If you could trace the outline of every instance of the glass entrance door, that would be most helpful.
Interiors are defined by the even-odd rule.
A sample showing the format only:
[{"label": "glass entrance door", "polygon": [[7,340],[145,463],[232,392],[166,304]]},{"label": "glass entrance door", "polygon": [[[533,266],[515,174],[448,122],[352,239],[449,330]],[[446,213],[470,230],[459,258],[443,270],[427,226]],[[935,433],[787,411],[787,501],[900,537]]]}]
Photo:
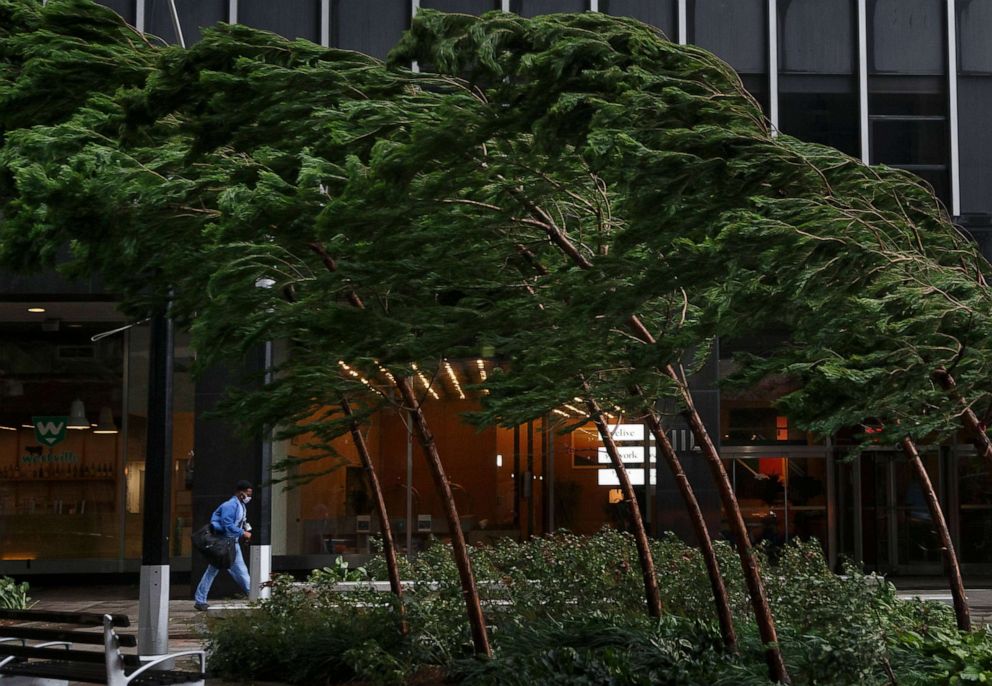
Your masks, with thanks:
[{"label": "glass entrance door", "polygon": [[[868,450],[853,461],[838,460],[838,497],[842,500],[838,509],[841,552],[845,555],[862,562],[867,569],[883,573],[918,574],[940,574],[942,562],[939,543],[920,482],[901,452],[893,450]],[[936,449],[920,454],[925,467],[947,515],[944,459]]]}]

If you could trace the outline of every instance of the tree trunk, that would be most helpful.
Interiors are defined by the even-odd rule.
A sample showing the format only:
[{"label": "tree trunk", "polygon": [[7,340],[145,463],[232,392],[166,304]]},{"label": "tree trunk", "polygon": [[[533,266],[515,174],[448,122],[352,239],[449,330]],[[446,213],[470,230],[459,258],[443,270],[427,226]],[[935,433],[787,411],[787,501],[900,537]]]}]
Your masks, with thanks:
[{"label": "tree trunk", "polygon": [[960,402],[964,409],[961,415],[961,421],[970,436],[978,454],[992,463],[992,442],[986,432],[983,424],[972,410],[959,395],[955,381],[948,371],[941,367],[933,372],[933,378],[943,389]]},{"label": "tree trunk", "polygon": [[433,478],[437,491],[441,494],[451,535],[454,558],[458,569],[472,634],[475,653],[491,657],[492,653],[490,648],[487,630],[462,528],[450,484],[439,456],[434,438],[428,427],[419,402],[408,377],[397,377],[396,384],[412,420]]},{"label": "tree trunk", "polygon": [[[350,425],[350,431],[362,464],[368,478],[381,528],[381,532],[383,537],[384,553],[391,590],[398,600],[398,610],[400,614],[400,626],[401,634],[406,636],[408,632],[401,582],[399,573],[393,534],[385,503],[383,492],[375,470],[364,438],[356,421],[352,421]],[[351,419],[353,415],[349,401],[344,397],[341,402],[342,412]]]},{"label": "tree trunk", "polygon": [[710,534],[706,522],[691,485],[682,467],[681,462],[662,427],[656,412],[651,409],[646,416],[648,427],[673,475],[682,496],[702,553],[710,583],[724,644],[728,651],[737,652],[737,641],[728,594],[721,574]]},{"label": "tree trunk", "polygon": [[[644,583],[649,616],[657,618],[662,615],[662,608],[653,559],[643,520],[633,487],[614,440],[604,419],[597,402],[591,396],[587,395],[585,402],[591,417],[596,425],[619,480],[624,499],[629,503],[634,531],[634,535]],[[583,388],[589,394],[589,385],[583,381]]]},{"label": "tree trunk", "polygon": [[[664,372],[675,381],[687,406],[683,413],[697,441],[701,446],[719,489],[723,506],[735,537],[738,551],[760,635],[765,648],[770,680],[786,684],[792,683],[779,648],[774,621],[740,509],[720,458],[693,404],[691,395],[671,365],[667,365]],[[538,222],[542,224],[549,240],[582,269],[589,269],[592,265],[577,249],[549,217],[524,198],[524,204]],[[654,339],[634,313],[628,319],[628,324],[635,335],[645,343],[654,344]]]},{"label": "tree trunk", "polygon": [[917,477],[927,501],[928,508],[941,542],[941,549],[944,559],[958,627],[961,631],[971,631],[970,613],[957,557],[939,500],[915,445],[909,437],[904,437],[901,442],[902,449]]},{"label": "tree trunk", "polygon": [[[441,496],[452,537],[453,555],[458,569],[475,651],[488,657],[492,656],[487,630],[476,585],[452,491],[437,450],[436,444],[428,426],[421,407],[408,378],[397,377],[394,383],[410,413],[438,492]],[[336,263],[320,242],[310,242],[307,246],[319,256],[328,271],[336,272]],[[364,310],[364,304],[356,292],[349,291],[347,298],[350,304],[360,310]]]},{"label": "tree trunk", "polygon": [[730,481],[719,455],[692,401],[691,395],[670,364],[665,370],[677,383],[686,406],[683,414],[710,467],[718,487],[725,512],[734,537],[761,639],[765,647],[765,655],[771,681],[792,684],[778,646],[777,633],[760,572],[741,512]]}]

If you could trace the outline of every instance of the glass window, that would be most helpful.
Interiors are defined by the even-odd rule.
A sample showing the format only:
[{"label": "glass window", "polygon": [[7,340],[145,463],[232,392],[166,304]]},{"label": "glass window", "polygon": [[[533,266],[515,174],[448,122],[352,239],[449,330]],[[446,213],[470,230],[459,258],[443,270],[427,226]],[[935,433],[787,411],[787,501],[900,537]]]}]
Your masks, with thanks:
[{"label": "glass window", "polygon": [[947,148],[946,139],[946,121],[942,116],[929,119],[920,117],[904,118],[894,116],[886,119],[873,118],[872,134],[871,138],[872,162],[909,167],[913,165],[934,165],[943,166],[946,162]]},{"label": "glass window", "polygon": [[960,184],[962,213],[992,213],[992,128],[988,124],[988,114],[992,109],[992,41],[988,38],[992,23],[992,0],[957,0],[958,51],[958,109],[960,141]]},{"label": "glass window", "polygon": [[249,26],[274,32],[291,39],[302,38],[315,42],[320,42],[320,0],[285,0],[275,3],[265,0],[238,0],[238,22]]},{"label": "glass window", "polygon": [[33,321],[22,317],[0,324],[0,366],[4,371],[0,384],[0,560],[105,559],[119,557],[120,525],[121,422],[123,377],[123,344],[119,335],[92,342],[90,336],[120,324],[90,320],[98,312],[112,313],[111,304],[53,303]]},{"label": "glass window", "polygon": [[121,16],[127,23],[134,25],[136,18],[136,9],[135,0],[97,0],[98,3],[111,9]]},{"label": "glass window", "polygon": [[973,451],[969,450],[959,458],[958,469],[960,508],[960,554],[962,563],[992,563],[992,472],[986,460],[975,455]]},{"label": "glass window", "polygon": [[944,4],[941,0],[868,0],[869,73],[918,74],[940,74],[945,71]]},{"label": "glass window", "polygon": [[655,0],[651,2],[645,2],[641,0],[600,0],[600,11],[611,15],[618,16],[632,17],[660,29],[673,41],[677,41],[676,10],[676,2],[672,0]]},{"label": "glass window", "polygon": [[[126,558],[140,558],[142,554],[142,541],[148,420],[149,344],[149,325],[134,326],[127,331],[128,364],[127,413],[123,428],[126,434],[124,462],[125,490],[125,522],[124,553]],[[188,557],[190,553],[190,538],[193,526],[192,497],[192,477],[195,464],[194,439],[195,418],[194,405],[195,394],[191,371],[193,360],[193,353],[189,346],[189,334],[176,331],[174,339],[173,422],[171,468],[171,520],[169,524],[172,548],[170,555]]]},{"label": "glass window", "polygon": [[989,33],[992,28],[992,0],[956,0],[958,39],[958,67],[961,73],[973,73],[992,74],[992,42],[989,38]]},{"label": "glass window", "polygon": [[992,213],[992,129],[989,125],[989,114],[992,110],[992,76],[960,76],[958,83],[958,106],[960,146],[960,184],[962,213]]},{"label": "glass window", "polygon": [[691,42],[714,53],[739,72],[753,74],[766,73],[768,69],[766,5],[765,0],[695,0],[689,3],[688,23]]},{"label": "glass window", "polygon": [[533,17],[541,15],[553,13],[574,12],[580,12],[588,10],[588,4],[587,0],[518,0],[511,3],[511,9],[524,17]]},{"label": "glass window", "polygon": [[335,47],[359,51],[383,60],[395,45],[409,24],[410,14],[410,3],[393,0],[332,0],[331,9],[331,44]]},{"label": "glass window", "polygon": [[423,8],[440,10],[446,12],[478,15],[482,13],[500,8],[500,4],[498,0],[421,0],[420,5]]},{"label": "glass window", "polygon": [[779,129],[785,133],[808,141],[827,145],[853,156],[860,157],[859,112],[857,88],[854,79],[844,76],[823,76],[815,75],[803,76],[782,74],[780,78],[779,117]]},{"label": "glass window", "polygon": [[853,74],[856,61],[855,19],[852,2],[848,0],[779,0],[778,5],[780,39],[779,44],[779,59],[781,71],[786,73]]},{"label": "glass window", "polygon": [[949,136],[947,122],[947,94],[945,78],[931,76],[870,76],[869,81],[869,114],[870,160],[872,164],[883,163],[912,171],[928,182],[945,206],[949,204]]},{"label": "glass window", "polygon": [[[188,46],[200,39],[201,29],[228,20],[228,3],[224,0],[176,0],[177,11],[185,41]],[[172,43],[177,43],[167,0],[146,0],[146,27],[148,32]]]}]

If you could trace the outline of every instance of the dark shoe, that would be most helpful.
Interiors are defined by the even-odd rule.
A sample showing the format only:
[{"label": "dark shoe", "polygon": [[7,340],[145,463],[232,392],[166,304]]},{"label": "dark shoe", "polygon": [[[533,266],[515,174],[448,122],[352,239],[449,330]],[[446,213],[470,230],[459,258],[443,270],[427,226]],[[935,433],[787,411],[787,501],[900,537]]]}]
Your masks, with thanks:
[{"label": "dark shoe", "polygon": [[208,610],[209,606],[207,603],[201,603],[197,602],[195,603],[194,604],[194,608],[199,611],[204,611]]}]

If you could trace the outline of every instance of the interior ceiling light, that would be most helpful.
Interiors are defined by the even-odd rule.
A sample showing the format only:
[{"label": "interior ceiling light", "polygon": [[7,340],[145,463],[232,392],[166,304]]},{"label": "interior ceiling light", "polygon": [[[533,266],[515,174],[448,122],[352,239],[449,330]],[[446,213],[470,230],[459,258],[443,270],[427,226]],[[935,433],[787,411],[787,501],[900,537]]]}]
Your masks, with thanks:
[{"label": "interior ceiling light", "polygon": [[93,431],[94,434],[117,434],[118,430],[114,421],[112,409],[108,406],[104,406],[100,409],[98,421]]},{"label": "interior ceiling light", "polygon": [[42,307],[30,307],[26,310],[31,313],[45,313],[46,309]]},{"label": "interior ceiling light", "polygon": [[85,408],[82,400],[78,399],[72,401],[70,408],[70,412],[67,425],[67,429],[82,430],[89,430],[91,427],[86,417]]}]

